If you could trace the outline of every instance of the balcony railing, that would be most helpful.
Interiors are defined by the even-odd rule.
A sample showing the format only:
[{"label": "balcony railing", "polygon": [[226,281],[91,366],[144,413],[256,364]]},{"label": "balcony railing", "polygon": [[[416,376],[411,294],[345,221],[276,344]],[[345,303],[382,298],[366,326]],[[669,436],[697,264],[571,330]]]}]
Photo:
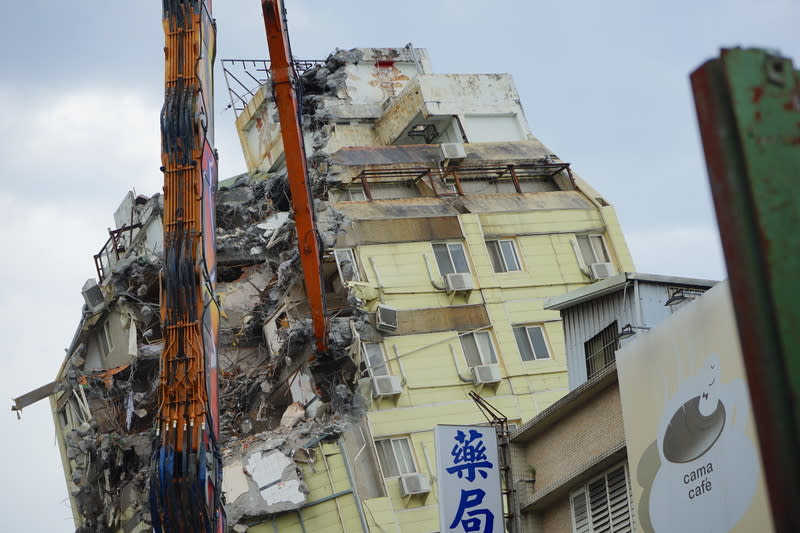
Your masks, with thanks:
[{"label": "balcony railing", "polygon": [[[236,116],[243,110],[261,86],[266,84],[269,80],[270,74],[270,61],[262,59],[223,59],[221,62],[231,103],[227,107],[233,109]],[[301,60],[295,59],[292,64],[298,76],[316,67],[324,65],[324,60]]]},{"label": "balcony railing", "polygon": [[428,184],[436,197],[461,196],[465,195],[462,183],[472,181],[482,181],[493,183],[503,180],[509,180],[517,193],[524,193],[521,182],[534,179],[548,179],[565,170],[572,180],[569,163],[531,163],[440,168],[436,167],[420,167],[396,169],[364,170],[353,179],[362,185],[366,199],[373,200],[370,183],[402,183],[415,184],[421,180]]}]

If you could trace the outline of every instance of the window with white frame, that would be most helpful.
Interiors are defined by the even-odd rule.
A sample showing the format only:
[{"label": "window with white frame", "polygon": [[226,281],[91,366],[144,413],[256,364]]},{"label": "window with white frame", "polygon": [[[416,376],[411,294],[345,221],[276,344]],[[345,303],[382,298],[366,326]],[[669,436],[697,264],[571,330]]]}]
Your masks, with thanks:
[{"label": "window with white frame", "polygon": [[381,343],[374,343],[362,342],[363,359],[371,376],[382,376],[389,375],[389,372],[385,358],[383,349]]},{"label": "window with white frame", "polygon": [[417,471],[415,466],[411,449],[411,444],[408,437],[397,437],[377,440],[375,442],[377,452],[383,473],[386,478],[399,476],[405,474],[413,473]]},{"label": "window with white frame", "polygon": [[516,271],[522,270],[514,241],[510,239],[492,240],[486,241],[487,248],[490,256],[494,271],[498,273]]},{"label": "window with white frame", "polygon": [[335,249],[334,254],[340,277],[343,282],[354,281],[361,281],[360,275],[354,253],[352,249]]},{"label": "window with white frame", "polygon": [[551,358],[543,327],[538,325],[533,326],[519,326],[513,327],[514,334],[521,357],[523,361],[530,361],[547,359]]},{"label": "window with white frame", "polygon": [[605,263],[610,262],[609,256],[604,241],[603,236],[599,234],[586,234],[582,235],[576,235],[576,239],[581,261],[583,266],[588,268],[589,265],[596,263]]},{"label": "window with white frame", "polygon": [[570,494],[570,502],[574,533],[588,533],[597,531],[627,533],[633,531],[633,525],[631,509],[630,484],[626,464],[623,463],[598,476]]},{"label": "window with white frame", "polygon": [[458,242],[451,242],[447,243],[436,243],[432,244],[433,251],[435,256],[440,273],[443,276],[454,273],[468,273],[470,272],[463,244]]},{"label": "window with white frame", "polygon": [[461,345],[468,365],[470,367],[497,363],[497,359],[490,335],[488,331],[481,331],[465,334],[460,336]]}]

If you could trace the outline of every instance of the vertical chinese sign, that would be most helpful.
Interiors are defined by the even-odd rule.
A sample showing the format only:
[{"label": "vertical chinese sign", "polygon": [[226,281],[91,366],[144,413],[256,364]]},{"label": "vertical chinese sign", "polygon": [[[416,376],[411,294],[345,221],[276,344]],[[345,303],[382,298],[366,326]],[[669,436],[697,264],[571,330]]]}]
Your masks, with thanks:
[{"label": "vertical chinese sign", "polygon": [[502,533],[504,529],[503,510],[501,494],[500,471],[496,433],[493,427],[437,425],[434,431],[436,449],[439,499],[440,532],[477,533]]}]

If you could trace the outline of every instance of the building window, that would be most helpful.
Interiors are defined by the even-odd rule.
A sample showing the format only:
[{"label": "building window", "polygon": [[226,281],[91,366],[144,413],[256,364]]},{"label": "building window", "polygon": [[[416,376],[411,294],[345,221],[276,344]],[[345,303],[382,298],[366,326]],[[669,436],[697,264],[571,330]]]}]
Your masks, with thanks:
[{"label": "building window", "polygon": [[469,367],[498,363],[489,332],[485,331],[465,334],[460,336],[461,344],[467,363]]},{"label": "building window", "polygon": [[606,263],[610,261],[602,235],[596,234],[588,234],[584,235],[576,235],[576,239],[582,262],[585,267],[595,263]]},{"label": "building window", "polygon": [[389,375],[389,373],[381,343],[366,343],[362,343],[362,348],[364,356],[364,360],[370,375],[373,376],[382,376]]},{"label": "building window", "polygon": [[384,477],[394,477],[405,474],[416,472],[412,454],[410,441],[407,436],[406,437],[390,438],[378,440],[375,443],[380,464],[383,471]]},{"label": "building window", "polygon": [[630,487],[626,465],[624,463],[615,467],[571,493],[570,497],[573,525],[573,532],[578,533],[588,533],[596,531],[621,532],[631,532],[633,528],[631,513]]},{"label": "building window", "polygon": [[516,341],[523,361],[530,361],[546,359],[550,359],[550,353],[545,338],[543,326],[518,326],[513,328]]},{"label": "building window", "polygon": [[363,201],[367,199],[362,184],[352,184],[347,188],[348,198],[346,198],[350,201]]},{"label": "building window", "polygon": [[337,266],[342,282],[355,281],[361,281],[355,255],[352,249],[334,249],[334,254]]},{"label": "building window", "polygon": [[615,361],[615,351],[619,348],[618,333],[619,332],[617,322],[616,320],[593,337],[584,343],[584,347],[586,359],[587,379],[590,379],[609,366]]},{"label": "building window", "polygon": [[107,320],[100,329],[97,334],[97,340],[101,353],[104,358],[108,356],[114,347],[109,325]]},{"label": "building window", "polygon": [[498,273],[522,270],[515,247],[514,240],[494,240],[486,241],[487,248],[490,256],[494,271]]},{"label": "building window", "polygon": [[470,273],[463,244],[456,242],[454,243],[440,243],[432,244],[433,249],[440,273],[443,276],[454,273]]}]

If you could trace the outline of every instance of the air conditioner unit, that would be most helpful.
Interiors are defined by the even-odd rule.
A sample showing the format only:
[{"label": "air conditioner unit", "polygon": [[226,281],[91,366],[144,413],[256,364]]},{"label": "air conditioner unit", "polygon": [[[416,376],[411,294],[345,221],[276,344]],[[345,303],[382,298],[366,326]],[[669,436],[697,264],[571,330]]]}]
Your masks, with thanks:
[{"label": "air conditioner unit", "polygon": [[398,376],[390,375],[385,376],[376,376],[372,378],[373,396],[375,398],[386,396],[394,396],[399,395],[402,391],[400,380]]},{"label": "air conditioner unit", "polygon": [[596,280],[605,279],[613,276],[617,273],[612,263],[594,263],[590,265],[590,272],[592,280]]},{"label": "air conditioner unit", "polygon": [[446,275],[445,279],[448,292],[463,292],[472,290],[474,288],[472,278],[469,273],[452,273]]},{"label": "air conditioner unit", "polygon": [[89,311],[93,314],[102,310],[105,306],[105,301],[101,290],[95,280],[90,278],[85,283],[82,288],[82,294]]},{"label": "air conditioner unit", "polygon": [[472,372],[473,382],[476,385],[491,384],[500,382],[501,378],[499,367],[495,364],[490,364],[486,365],[482,365],[471,367]]},{"label": "air conditioner unit", "polygon": [[430,483],[426,475],[418,473],[413,473],[400,476],[400,487],[402,496],[405,497],[422,494],[428,494],[431,490]]},{"label": "air conditioner unit", "polygon": [[465,149],[463,143],[443,143],[440,145],[442,154],[442,159],[448,161],[460,161],[466,158]]},{"label": "air conditioner unit", "polygon": [[382,305],[378,305],[376,313],[376,326],[378,330],[390,332],[396,330],[398,326],[398,322],[397,309]]}]

